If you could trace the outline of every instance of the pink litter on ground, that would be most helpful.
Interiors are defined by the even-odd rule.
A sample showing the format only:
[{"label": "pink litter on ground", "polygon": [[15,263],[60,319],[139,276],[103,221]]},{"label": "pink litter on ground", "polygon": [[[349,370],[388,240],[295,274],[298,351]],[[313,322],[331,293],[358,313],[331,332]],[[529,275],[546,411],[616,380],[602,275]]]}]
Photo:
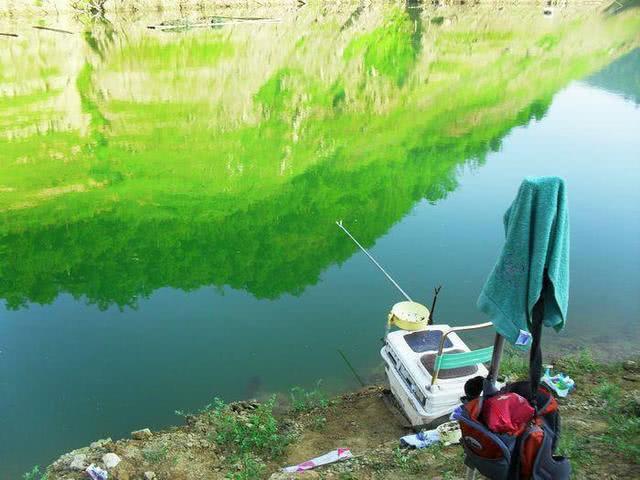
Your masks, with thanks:
[{"label": "pink litter on ground", "polygon": [[351,451],[348,449],[339,448],[320,456],[296,465],[283,468],[282,471],[289,473],[301,472],[312,469],[316,467],[332,463],[352,457]]}]

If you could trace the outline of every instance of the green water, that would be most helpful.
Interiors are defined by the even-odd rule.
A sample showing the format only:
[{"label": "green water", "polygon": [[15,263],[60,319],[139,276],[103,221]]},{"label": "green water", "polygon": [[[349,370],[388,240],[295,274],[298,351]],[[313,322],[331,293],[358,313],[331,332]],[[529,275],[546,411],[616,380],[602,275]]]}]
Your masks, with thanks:
[{"label": "green water", "polygon": [[30,29],[31,21],[0,22],[0,31],[19,31],[20,38],[0,37],[0,359],[0,478],[16,478],[35,463],[45,464],[63,452],[105,436],[119,437],[144,426],[159,428],[178,421],[173,410],[194,410],[216,396],[229,400],[285,391],[294,385],[312,386],[319,378],[330,392],[357,386],[336,349],[342,349],[364,378],[380,382],[379,342],[388,309],[400,296],[333,223],[341,218],[414,297],[428,304],[433,286],[443,284],[436,319],[453,325],[481,321],[474,302],[502,244],[502,215],[525,175],[558,174],[567,179],[572,225],[572,294],[567,331],[544,339],[549,349],[573,349],[588,345],[607,357],[637,352],[640,279],[640,50],[640,14],[636,8],[605,17],[589,6],[557,11],[551,19],[534,9],[511,10],[406,8],[402,4],[366,7],[351,6],[259,11],[281,22],[173,32],[145,29],[163,15],[106,21],[72,18],[43,22],[71,30],[73,35]]}]

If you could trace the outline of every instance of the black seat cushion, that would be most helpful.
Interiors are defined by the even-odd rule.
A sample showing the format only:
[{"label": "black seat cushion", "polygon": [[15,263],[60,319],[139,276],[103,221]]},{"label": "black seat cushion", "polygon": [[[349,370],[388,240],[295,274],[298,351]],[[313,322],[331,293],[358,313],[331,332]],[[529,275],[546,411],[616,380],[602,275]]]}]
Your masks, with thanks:
[{"label": "black seat cushion", "polygon": [[[416,353],[420,353],[437,350],[442,336],[442,330],[419,330],[403,337],[410,348]],[[453,345],[449,338],[446,338],[444,348],[451,348]]]},{"label": "black seat cushion", "polygon": [[[440,369],[438,376],[441,379],[449,379],[469,376],[475,374],[478,370],[477,365],[472,365],[470,366],[460,367],[448,369]],[[423,355],[420,359],[421,363],[427,370],[429,374],[433,376],[436,354],[434,353],[430,353]],[[464,350],[454,349],[443,353],[447,354],[452,353],[464,353]]]}]

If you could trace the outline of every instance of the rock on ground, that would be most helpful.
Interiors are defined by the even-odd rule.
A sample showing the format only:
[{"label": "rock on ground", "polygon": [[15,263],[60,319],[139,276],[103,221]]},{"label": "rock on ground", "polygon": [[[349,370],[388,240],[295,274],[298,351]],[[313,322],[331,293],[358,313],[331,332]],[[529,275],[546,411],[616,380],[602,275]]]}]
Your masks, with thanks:
[{"label": "rock on ground", "polygon": [[84,470],[86,469],[88,465],[86,462],[86,455],[82,454],[78,454],[73,456],[69,465],[70,470]]},{"label": "rock on ground", "polygon": [[115,468],[120,462],[121,460],[119,456],[117,454],[113,453],[108,453],[104,455],[103,454],[102,461],[107,469]]},{"label": "rock on ground", "polygon": [[150,429],[148,428],[143,428],[145,429],[138,430],[131,432],[131,437],[136,440],[146,440],[152,437],[152,433]]}]

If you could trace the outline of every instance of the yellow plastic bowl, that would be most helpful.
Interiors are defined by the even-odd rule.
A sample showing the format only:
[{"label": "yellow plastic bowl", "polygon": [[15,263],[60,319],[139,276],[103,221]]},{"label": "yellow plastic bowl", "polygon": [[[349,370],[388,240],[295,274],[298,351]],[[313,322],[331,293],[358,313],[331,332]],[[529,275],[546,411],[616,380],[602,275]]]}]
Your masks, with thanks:
[{"label": "yellow plastic bowl", "polygon": [[404,301],[395,304],[392,309],[389,315],[389,322],[404,330],[418,330],[425,329],[428,325],[429,311],[424,305],[414,302]]}]

